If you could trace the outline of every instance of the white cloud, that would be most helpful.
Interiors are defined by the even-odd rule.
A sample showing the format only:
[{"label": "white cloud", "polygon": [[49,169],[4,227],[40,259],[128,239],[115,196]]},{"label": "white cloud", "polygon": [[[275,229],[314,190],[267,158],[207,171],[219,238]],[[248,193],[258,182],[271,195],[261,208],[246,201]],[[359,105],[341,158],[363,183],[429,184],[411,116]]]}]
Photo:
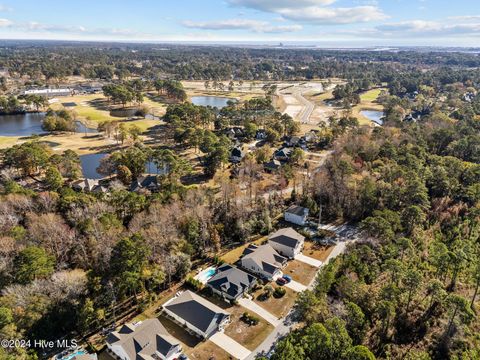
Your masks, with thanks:
[{"label": "white cloud", "polygon": [[278,14],[285,19],[300,22],[318,25],[341,24],[346,24],[384,20],[389,17],[373,2],[361,3],[366,5],[347,7],[339,7],[329,6],[334,4],[337,0],[239,0],[227,0],[231,5],[240,6],[266,12]]},{"label": "white cloud", "polygon": [[247,30],[262,33],[280,33],[297,31],[302,29],[302,25],[272,25],[267,22],[263,21],[244,19],[227,19],[228,20],[202,22],[188,21],[182,22],[183,26],[190,28],[206,30]]},{"label": "white cloud", "polygon": [[12,26],[13,22],[12,21],[7,19],[1,18],[0,21],[0,28],[8,27]]},{"label": "white cloud", "polygon": [[290,20],[318,24],[345,24],[383,20],[388,17],[376,6],[357,6],[359,7],[345,8],[328,8],[310,7],[299,9],[283,9],[280,13],[283,17]]},{"label": "white cloud", "polygon": [[377,31],[385,36],[403,36],[440,37],[462,35],[467,35],[480,36],[480,19],[476,22],[460,23],[452,24],[447,21],[438,22],[434,21],[414,20],[380,25],[376,27]]},{"label": "white cloud", "polygon": [[275,12],[282,9],[289,9],[306,7],[313,6],[324,6],[333,4],[337,0],[228,0],[229,3],[236,6],[240,6],[254,9],[267,12]]}]

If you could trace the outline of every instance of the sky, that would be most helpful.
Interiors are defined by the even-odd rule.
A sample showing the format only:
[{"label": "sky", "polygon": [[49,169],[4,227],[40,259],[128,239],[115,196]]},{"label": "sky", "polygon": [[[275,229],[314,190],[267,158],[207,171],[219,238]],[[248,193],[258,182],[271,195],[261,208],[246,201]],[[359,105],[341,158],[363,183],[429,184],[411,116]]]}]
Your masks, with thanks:
[{"label": "sky", "polygon": [[326,46],[480,46],[480,0],[229,0],[13,0],[0,2],[0,39],[37,39],[162,42],[252,42],[313,43]]}]

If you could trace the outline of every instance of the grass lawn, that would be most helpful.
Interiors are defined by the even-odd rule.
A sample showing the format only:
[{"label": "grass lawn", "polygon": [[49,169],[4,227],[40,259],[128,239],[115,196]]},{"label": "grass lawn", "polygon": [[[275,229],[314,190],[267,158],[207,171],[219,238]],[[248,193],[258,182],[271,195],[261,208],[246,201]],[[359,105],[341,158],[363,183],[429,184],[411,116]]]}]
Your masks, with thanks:
[{"label": "grass lawn", "polygon": [[362,102],[372,102],[376,101],[381,92],[386,89],[381,88],[379,89],[373,89],[368,91],[361,94],[360,98]]},{"label": "grass lawn", "polygon": [[298,282],[304,285],[308,286],[314,277],[318,269],[310,265],[297,260],[293,260],[289,261],[288,265],[283,269],[283,273],[292,277],[293,280]]},{"label": "grass lawn", "polygon": [[187,355],[189,359],[200,360],[207,360],[211,359],[218,360],[228,360],[233,358],[229,354],[209,340],[201,343],[193,349],[189,350],[184,349],[185,354]]},{"label": "grass lawn", "polygon": [[160,124],[161,123],[157,120],[143,119],[139,119],[141,120],[128,121],[124,121],[124,122],[128,128],[129,127],[132,125],[135,125],[139,127],[143,133],[144,132],[146,131],[150,128]]},{"label": "grass lawn", "polygon": [[[215,296],[206,296],[201,294],[211,302],[215,304],[231,314],[230,318],[232,322],[225,328],[225,334],[233,339],[248,349],[253,350],[258,347],[273,329],[272,325],[258,315],[239,305],[232,305]],[[250,326],[240,319],[245,312],[258,317],[260,320],[258,324],[254,326]]]},{"label": "grass lawn", "polygon": [[51,104],[50,107],[55,110],[59,110],[64,108],[62,103],[73,102],[77,105],[73,107],[68,107],[69,110],[74,110],[77,114],[79,118],[89,120],[96,123],[107,120],[120,120],[124,118],[111,117],[108,107],[109,105],[103,94],[90,94],[86,95],[77,95],[66,97],[58,97],[59,102]]},{"label": "grass lawn", "polygon": [[18,141],[19,137],[15,136],[0,136],[0,147],[9,147],[13,145]]},{"label": "grass lawn", "polygon": [[304,246],[303,255],[308,256],[321,261],[324,262],[327,258],[333,249],[334,247],[332,246],[326,247],[310,241],[305,241]]},{"label": "grass lawn", "polygon": [[[229,336],[236,341],[248,349],[252,351],[260,345],[264,340],[274,329],[272,325],[262,318],[240,306],[234,306],[227,309],[231,314],[231,319],[232,323],[225,329],[225,334]],[[244,312],[247,312],[251,315],[257,316],[260,320],[257,325],[251,326],[242,321],[241,318]]]},{"label": "grass lawn", "polygon": [[[294,304],[297,296],[296,292],[288,288],[284,287],[287,293],[281,298],[276,298],[272,296],[268,299],[263,301],[259,300],[264,291],[260,289],[253,293],[253,299],[257,304],[261,306],[268,311],[279,318],[285,316]],[[279,286],[273,283],[269,284],[274,288]]]}]

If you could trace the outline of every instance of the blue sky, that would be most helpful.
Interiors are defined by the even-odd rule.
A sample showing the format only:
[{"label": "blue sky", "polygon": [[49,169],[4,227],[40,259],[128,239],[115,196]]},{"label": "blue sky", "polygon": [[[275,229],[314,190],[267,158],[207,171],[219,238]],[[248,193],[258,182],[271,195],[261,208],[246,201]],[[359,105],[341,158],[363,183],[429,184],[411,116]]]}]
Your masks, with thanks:
[{"label": "blue sky", "polygon": [[288,42],[313,42],[331,46],[443,45],[448,46],[480,46],[480,0],[474,0],[248,0],[83,0],[79,1],[57,0],[17,0],[0,2],[0,39],[52,39],[138,41],[150,42],[179,41],[223,42],[227,41]]}]

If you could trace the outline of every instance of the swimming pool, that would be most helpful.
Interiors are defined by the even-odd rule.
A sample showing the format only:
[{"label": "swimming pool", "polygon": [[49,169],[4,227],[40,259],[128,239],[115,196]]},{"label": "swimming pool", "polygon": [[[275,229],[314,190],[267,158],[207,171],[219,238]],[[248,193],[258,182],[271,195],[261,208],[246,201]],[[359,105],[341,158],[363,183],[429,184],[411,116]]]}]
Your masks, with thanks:
[{"label": "swimming pool", "polygon": [[59,356],[55,357],[59,360],[72,360],[74,357],[87,354],[88,353],[81,349],[80,350],[76,350],[76,351],[65,356],[57,357]]},{"label": "swimming pool", "polygon": [[210,278],[215,275],[216,271],[216,268],[214,267],[210,267],[202,271],[197,275],[196,274],[195,278],[204,284],[207,283]]}]

